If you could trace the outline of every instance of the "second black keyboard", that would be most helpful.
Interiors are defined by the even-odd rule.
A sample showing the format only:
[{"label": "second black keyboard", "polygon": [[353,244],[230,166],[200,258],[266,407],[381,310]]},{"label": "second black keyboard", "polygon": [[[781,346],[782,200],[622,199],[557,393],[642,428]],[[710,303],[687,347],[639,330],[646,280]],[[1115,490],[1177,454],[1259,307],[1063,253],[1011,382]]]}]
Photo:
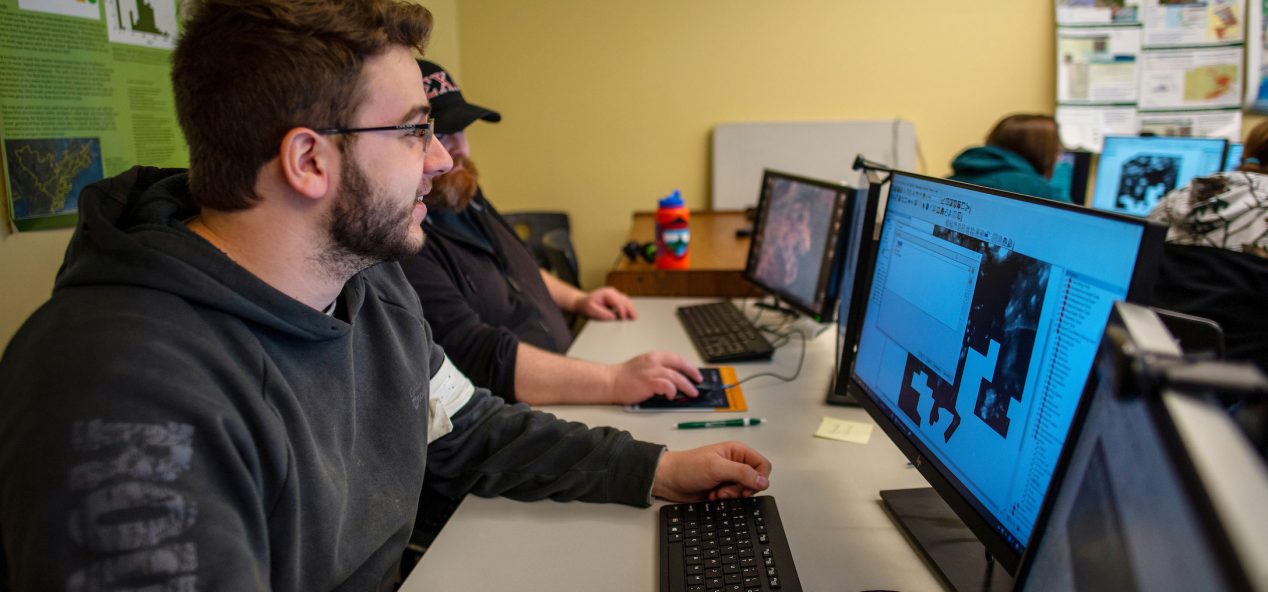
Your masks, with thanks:
[{"label": "second black keyboard", "polygon": [[801,592],[801,587],[774,498],[769,495],[749,498],[661,506],[659,534],[661,592]]},{"label": "second black keyboard", "polygon": [[770,359],[775,348],[748,319],[729,300],[709,303],[679,307],[676,312],[679,319],[703,359],[710,363]]}]

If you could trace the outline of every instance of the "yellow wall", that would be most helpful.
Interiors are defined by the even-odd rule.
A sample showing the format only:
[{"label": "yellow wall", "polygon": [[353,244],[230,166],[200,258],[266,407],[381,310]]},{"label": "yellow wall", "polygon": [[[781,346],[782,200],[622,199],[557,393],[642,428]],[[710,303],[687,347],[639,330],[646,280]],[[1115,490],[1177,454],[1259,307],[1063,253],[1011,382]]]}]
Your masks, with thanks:
[{"label": "yellow wall", "polygon": [[905,118],[914,122],[929,174],[948,174],[950,158],[966,146],[979,143],[999,116],[1012,111],[1052,111],[1054,104],[1055,29],[1052,2],[1005,0],[948,3],[942,0],[792,0],[786,3],[745,0],[649,0],[642,2],[464,0],[458,1],[462,74],[459,80],[468,99],[502,112],[500,124],[479,123],[468,129],[474,158],[484,174],[483,186],[500,210],[557,208],[570,212],[586,286],[601,284],[625,237],[632,211],[653,209],[657,198],[679,187],[693,209],[708,205],[710,129],[720,122]]}]

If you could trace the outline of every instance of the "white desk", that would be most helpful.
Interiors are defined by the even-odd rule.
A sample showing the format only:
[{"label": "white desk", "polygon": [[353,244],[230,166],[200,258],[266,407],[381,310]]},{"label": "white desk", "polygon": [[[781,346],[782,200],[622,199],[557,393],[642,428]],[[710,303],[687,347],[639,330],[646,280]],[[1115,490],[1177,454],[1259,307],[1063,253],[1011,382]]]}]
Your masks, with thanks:
[{"label": "white desk", "polygon": [[[718,415],[709,413],[629,413],[616,406],[554,406],[543,409],[568,420],[623,428],[642,440],[663,443],[675,451],[728,439],[742,440],[765,455],[774,464],[769,493],[776,498],[805,591],[899,590],[906,592],[942,589],[937,581],[882,508],[879,490],[929,486],[878,427],[867,446],[812,438],[823,416],[871,422],[860,408],[828,406],[823,402],[830,379],[835,336],[828,330],[809,343],[801,376],[792,384],[761,377],[743,385],[751,416],[767,417],[769,423],[760,427],[674,430],[674,423]],[[652,591],[658,589],[657,511],[624,506],[546,501],[528,503],[468,496],[402,587],[402,591],[477,590],[613,590]],[[570,349],[570,356],[602,362],[618,362],[651,349],[674,351],[699,364],[699,358],[673,313],[676,306],[701,300],[635,298],[639,321],[588,324]],[[769,370],[788,376],[795,369],[801,345],[796,340],[778,350],[771,363],[737,363],[739,378]]]}]

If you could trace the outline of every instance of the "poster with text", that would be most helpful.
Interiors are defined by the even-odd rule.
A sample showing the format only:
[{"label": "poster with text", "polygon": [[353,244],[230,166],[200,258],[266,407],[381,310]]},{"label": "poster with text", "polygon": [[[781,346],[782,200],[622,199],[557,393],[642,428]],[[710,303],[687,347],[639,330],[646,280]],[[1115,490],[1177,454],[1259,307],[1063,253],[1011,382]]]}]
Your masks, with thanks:
[{"label": "poster with text", "polygon": [[8,216],[14,230],[23,231],[74,226],[79,192],[89,184],[138,164],[165,167],[188,166],[188,152],[177,124],[169,75],[169,57],[178,33],[177,0],[0,0],[0,147]]},{"label": "poster with text", "polygon": [[1084,150],[1099,153],[1102,147],[1103,138],[1108,135],[1136,135],[1138,130],[1138,113],[1135,105],[1123,105],[1119,106],[1057,106],[1055,116],[1058,122],[1061,140],[1064,147],[1073,150]]},{"label": "poster with text", "polygon": [[1140,15],[1139,0],[1056,0],[1056,21],[1058,25],[1095,25],[1118,24],[1140,24]]},{"label": "poster with text", "polygon": [[1139,116],[1139,134],[1150,133],[1158,136],[1181,137],[1208,137],[1225,138],[1233,142],[1240,142],[1242,118],[1240,108],[1235,107],[1221,110],[1181,111],[1140,111]]},{"label": "poster with text", "polygon": [[1245,0],[1142,0],[1145,34],[1144,47],[1184,46],[1239,43],[1243,42],[1245,26],[1243,8]]},{"label": "poster with text", "polygon": [[1133,102],[1137,100],[1138,86],[1138,60],[1141,49],[1141,28],[1134,26],[1122,27],[1099,27],[1059,28],[1057,35],[1057,103],[1073,103],[1088,104]]}]

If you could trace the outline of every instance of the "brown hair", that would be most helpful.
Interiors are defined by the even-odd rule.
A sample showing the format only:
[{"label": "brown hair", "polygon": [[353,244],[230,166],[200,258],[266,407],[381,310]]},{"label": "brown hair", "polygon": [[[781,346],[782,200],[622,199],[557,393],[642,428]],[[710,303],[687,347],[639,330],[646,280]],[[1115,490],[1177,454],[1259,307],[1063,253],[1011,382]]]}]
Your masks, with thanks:
[{"label": "brown hair", "polygon": [[193,197],[201,207],[223,210],[248,209],[257,201],[253,188],[259,167],[277,155],[282,137],[296,127],[345,127],[365,99],[361,73],[364,61],[397,45],[422,49],[431,31],[432,16],[424,6],[391,0],[186,0],[184,4],[184,30],[172,57],[172,80],[178,119],[190,149],[190,186]]},{"label": "brown hair", "polygon": [[[1245,140],[1242,161],[1236,170],[1260,173],[1268,173],[1268,119],[1258,124],[1248,132]],[[1257,159],[1258,163],[1246,163],[1249,158]]]},{"label": "brown hair", "polygon": [[1015,114],[1004,118],[997,123],[987,137],[986,144],[1007,149],[1021,156],[1034,167],[1037,172],[1045,177],[1050,177],[1061,147],[1057,124],[1053,117],[1041,114]]}]

